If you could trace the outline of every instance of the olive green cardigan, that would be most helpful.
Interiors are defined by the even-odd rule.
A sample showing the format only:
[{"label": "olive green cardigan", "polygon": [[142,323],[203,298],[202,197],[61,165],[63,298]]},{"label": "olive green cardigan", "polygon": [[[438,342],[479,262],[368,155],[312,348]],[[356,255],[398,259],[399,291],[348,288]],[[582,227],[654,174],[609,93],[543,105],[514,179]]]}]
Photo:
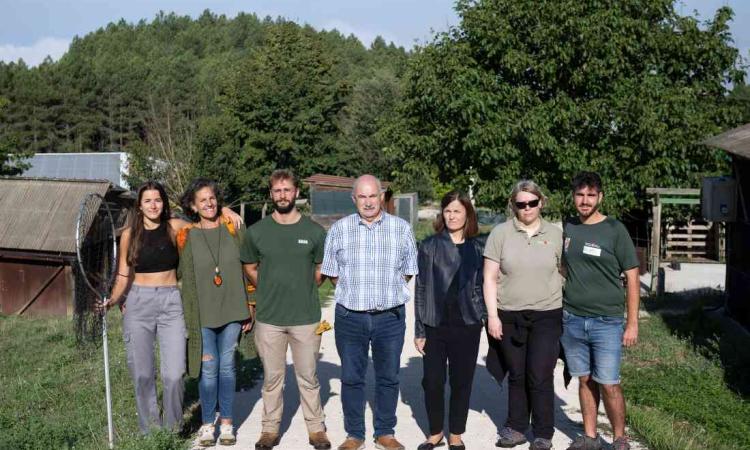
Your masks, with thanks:
[{"label": "olive green cardigan", "polygon": [[[188,239],[190,228],[182,230],[185,234],[178,237],[178,247],[180,254],[178,273],[180,280],[180,286],[185,322],[187,330],[187,370],[188,376],[195,378],[199,377],[201,369],[202,339],[197,288],[190,239]],[[244,337],[240,332],[238,349],[244,357],[255,357],[253,345],[249,335]],[[241,246],[245,233],[245,228],[243,225],[236,233],[232,234],[232,228],[227,227],[229,232],[234,238],[237,245]],[[220,226],[226,226],[223,222]]]}]

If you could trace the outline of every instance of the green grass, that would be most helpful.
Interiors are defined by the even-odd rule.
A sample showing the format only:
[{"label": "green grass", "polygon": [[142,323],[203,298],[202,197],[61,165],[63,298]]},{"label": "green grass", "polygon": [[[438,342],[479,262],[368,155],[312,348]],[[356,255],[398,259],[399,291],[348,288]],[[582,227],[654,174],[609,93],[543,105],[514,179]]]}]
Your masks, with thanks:
[{"label": "green grass", "polygon": [[[682,332],[678,331],[660,316],[653,315],[641,320],[638,346],[625,351],[622,372],[623,386],[628,404],[628,420],[631,427],[644,438],[652,450],[671,449],[750,449],[750,404],[728,386],[726,380],[726,373],[717,354],[698,347]],[[686,322],[692,313],[686,313],[679,322]]]},{"label": "green grass", "polygon": [[[74,448],[89,449],[107,449],[107,423],[104,397],[103,360],[100,347],[91,345],[80,348],[76,344],[72,322],[68,319],[38,319],[3,317],[0,321],[0,352],[3,356],[3,363],[0,367],[0,435],[0,449]],[[109,341],[113,412],[117,442],[141,441],[139,448],[148,448],[150,443],[138,438],[133,389],[127,370],[119,313],[114,313],[109,317],[110,333]],[[149,439],[161,442],[159,448],[175,448],[186,446],[179,436],[162,434]]]},{"label": "green grass", "polygon": [[[77,347],[72,320],[65,318],[21,318],[0,316],[0,353],[2,357],[0,370],[0,449],[26,450],[37,449],[107,449],[107,423],[104,397],[103,360],[101,348],[97,343]],[[145,437],[139,435],[132,382],[129,376],[122,334],[121,316],[117,310],[108,315],[109,333],[110,370],[116,445],[118,449],[147,450],[167,450],[188,448],[191,436],[200,425],[197,385],[197,379],[186,379],[185,400],[185,422],[180,433],[160,431]],[[258,358],[240,360],[237,366],[237,389],[250,389],[263,371]],[[321,302],[325,306],[333,292],[333,286],[327,281],[319,290]]]},{"label": "green grass", "polygon": [[434,234],[433,221],[431,220],[418,220],[414,228],[414,236],[416,241],[418,242],[431,235]]},{"label": "green grass", "polygon": [[335,288],[330,280],[325,280],[318,290],[319,300],[321,307],[326,307],[332,301]]}]

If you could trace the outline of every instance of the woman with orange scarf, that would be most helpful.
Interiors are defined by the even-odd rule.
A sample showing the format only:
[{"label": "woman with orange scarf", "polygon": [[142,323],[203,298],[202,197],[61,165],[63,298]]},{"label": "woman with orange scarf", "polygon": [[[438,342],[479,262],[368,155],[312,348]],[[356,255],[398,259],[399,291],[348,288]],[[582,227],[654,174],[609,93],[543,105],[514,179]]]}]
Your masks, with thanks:
[{"label": "woman with orange scarf", "polygon": [[196,223],[182,230],[177,237],[180,261],[181,290],[188,334],[188,371],[191,376],[199,376],[199,392],[202,409],[202,425],[198,434],[198,445],[203,446],[213,446],[216,442],[214,423],[218,403],[220,427],[219,444],[232,446],[236,441],[232,421],[232,411],[236,380],[234,354],[241,331],[249,331],[252,324],[239,250],[244,232],[240,232],[220,214],[222,198],[220,189],[214,181],[199,178],[192,182],[181,199],[182,208]]}]

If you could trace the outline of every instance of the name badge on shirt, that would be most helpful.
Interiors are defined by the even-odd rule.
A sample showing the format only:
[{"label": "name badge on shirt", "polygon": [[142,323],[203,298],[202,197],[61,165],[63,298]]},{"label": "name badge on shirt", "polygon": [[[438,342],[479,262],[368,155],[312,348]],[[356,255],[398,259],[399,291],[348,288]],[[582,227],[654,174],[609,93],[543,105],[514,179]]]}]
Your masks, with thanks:
[{"label": "name badge on shirt", "polygon": [[308,244],[308,240],[304,239],[298,239],[298,244],[304,244],[304,245]]},{"label": "name badge on shirt", "polygon": [[599,257],[601,256],[601,248],[599,248],[596,244],[590,243],[585,243],[583,249],[583,253],[589,255]]}]

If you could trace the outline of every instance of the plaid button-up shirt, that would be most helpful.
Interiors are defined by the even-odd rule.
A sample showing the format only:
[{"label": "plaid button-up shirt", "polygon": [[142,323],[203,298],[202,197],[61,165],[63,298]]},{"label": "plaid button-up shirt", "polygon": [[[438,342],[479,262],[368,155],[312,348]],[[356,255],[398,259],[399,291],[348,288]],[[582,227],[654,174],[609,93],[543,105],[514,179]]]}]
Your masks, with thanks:
[{"label": "plaid button-up shirt", "polygon": [[335,293],[335,301],[348,309],[358,311],[373,311],[390,309],[404,304],[409,300],[410,294],[405,276],[412,276],[418,273],[416,245],[410,225],[401,218],[382,212],[381,217],[370,225],[366,224],[356,213],[343,218],[333,224],[326,238],[324,256],[321,270],[324,275],[338,278]]}]

